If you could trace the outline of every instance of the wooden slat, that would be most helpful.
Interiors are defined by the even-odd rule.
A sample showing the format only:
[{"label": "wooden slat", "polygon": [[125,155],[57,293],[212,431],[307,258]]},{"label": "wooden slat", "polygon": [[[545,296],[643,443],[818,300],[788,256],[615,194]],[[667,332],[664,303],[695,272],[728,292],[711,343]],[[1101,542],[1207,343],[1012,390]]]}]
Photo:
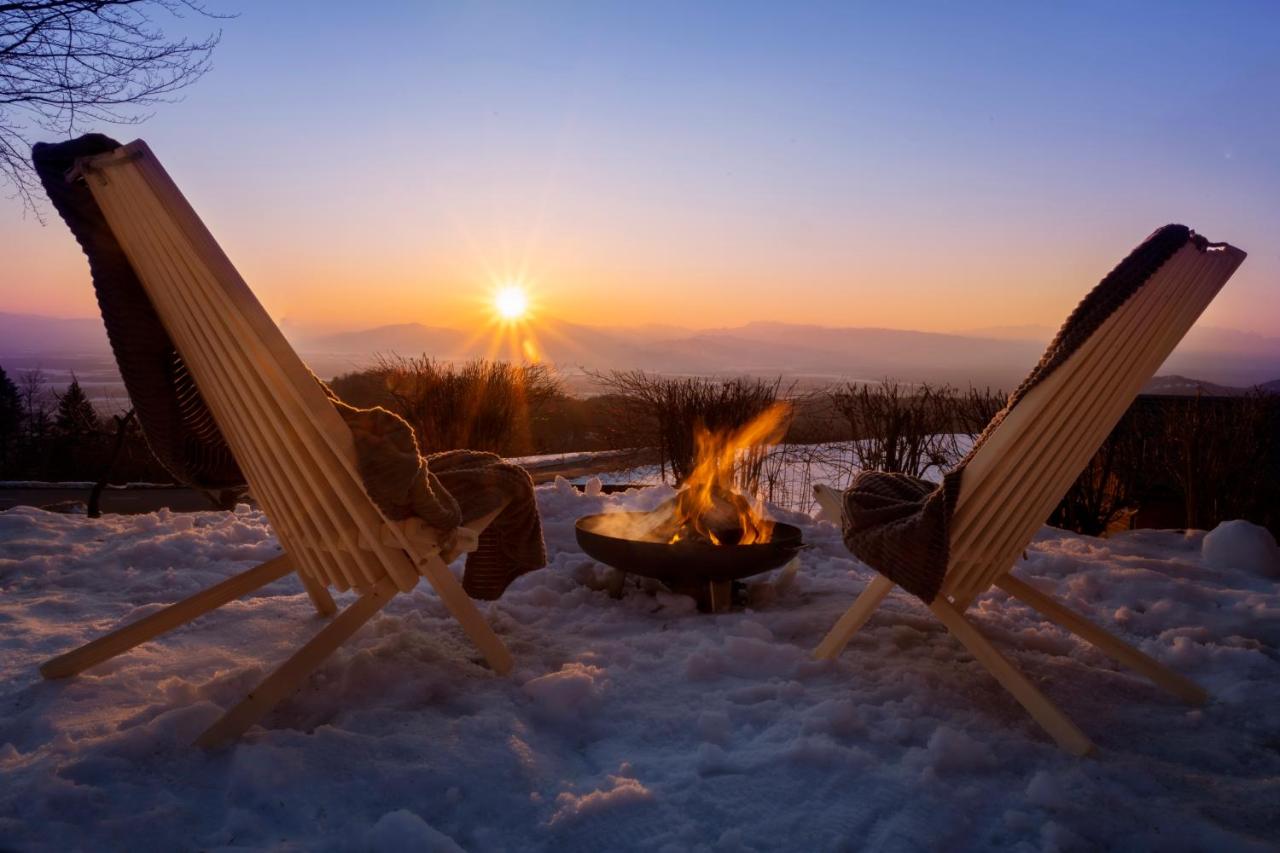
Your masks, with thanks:
[{"label": "wooden slat", "polygon": [[[374,540],[384,520],[368,499],[360,482],[350,431],[276,327],[153,156],[145,156],[135,162],[167,216],[161,219],[182,231],[208,277],[197,275],[195,283],[205,288],[206,295],[224,298],[230,309],[224,315],[239,343],[250,351],[263,369],[263,378],[271,384],[271,389],[290,416],[315,429],[302,429],[300,436],[306,447],[308,459],[341,498],[361,534]],[[404,592],[413,587],[417,575],[398,552],[389,549],[378,554],[383,570],[390,573]]]},{"label": "wooden slat", "polygon": [[1075,409],[1095,396],[1092,392],[1106,384],[1105,363],[1094,356],[1107,356],[1136,346],[1135,333],[1140,331],[1150,309],[1160,304],[1158,288],[1144,288],[1110,318],[1080,350],[1043,383],[1031,392],[1006,420],[965,470],[965,479],[970,484],[964,491],[955,524],[957,544],[963,542],[976,522],[982,523],[990,517],[989,508],[994,491],[1006,485],[1019,464],[1025,464],[1045,433],[1062,423],[1061,414]]},{"label": "wooden slat", "polygon": [[[203,378],[207,385],[217,385],[218,374],[226,374],[219,399],[223,423],[230,421],[228,433],[237,433],[245,446],[241,448],[269,460],[266,467],[272,478],[277,467],[285,467],[278,478],[283,490],[278,494],[281,503],[311,508],[301,513],[308,515],[334,553],[341,554],[341,530],[349,525],[347,513],[308,477],[306,466],[298,463],[300,453],[292,423],[283,411],[274,406],[270,394],[260,385],[255,371],[245,363],[247,355],[231,344],[225,348],[217,347],[218,339],[235,341],[228,328],[220,322],[218,312],[201,305],[199,295],[185,292],[184,284],[199,273],[179,256],[173,260],[183,266],[163,298],[174,300],[165,322],[181,325],[187,333],[186,344],[205,352],[206,358],[190,366],[199,383]],[[162,210],[147,202],[145,188],[136,186],[131,175],[116,175],[113,184],[118,192],[133,190],[131,205],[153,222],[163,221]],[[348,566],[342,559],[334,556],[332,566],[338,568],[346,586],[363,586],[372,581],[370,577]],[[161,237],[170,253],[181,250],[172,243],[180,238],[168,233]],[[311,494],[300,493],[298,485],[311,485]]]},{"label": "wooden slat", "polygon": [[[1131,355],[1108,346],[1107,336],[1101,332],[1078,353],[1079,358],[1061,368],[1060,377],[1051,377],[1018,406],[1039,417],[1023,424],[1009,424],[1012,433],[1025,446],[1002,453],[990,470],[995,493],[972,498],[981,507],[983,519],[959,535],[957,544],[963,552],[966,532],[975,554],[969,571],[951,581],[951,587],[962,590],[976,583],[974,574],[1000,567],[1001,558],[997,551],[1011,529],[1022,525],[1035,511],[1028,503],[1028,495],[1046,490],[1044,465],[1055,457],[1067,465],[1073,465],[1073,448],[1089,440],[1077,424],[1080,417],[1098,417],[1091,409],[1114,387],[1117,394],[1123,391],[1115,386],[1115,371],[1124,369],[1126,359],[1136,356],[1141,336],[1117,322],[1116,328],[1104,330],[1115,334],[1117,328],[1123,332],[1122,345],[1131,348]],[[1134,306],[1127,316],[1114,319],[1147,320]],[[1067,377],[1067,368],[1084,366],[1074,377]],[[1075,380],[1064,387],[1063,379]]]},{"label": "wooden slat", "polygon": [[[1092,385],[1102,379],[1101,364],[1090,356],[1115,346],[1124,347],[1133,343],[1133,332],[1139,328],[1145,310],[1155,304],[1157,293],[1151,289],[1143,289],[1107,320],[1079,350],[1039,386],[1031,391],[993,434],[965,471],[965,486],[953,523],[956,545],[962,544],[974,525],[989,520],[988,506],[996,491],[1006,484],[1015,466],[1029,458],[1028,450],[1034,451],[1037,441],[1045,431],[1061,423],[1055,416],[1087,399]],[[1061,394],[1050,393],[1051,386],[1067,386]]]},{"label": "wooden slat", "polygon": [[[1025,501],[1026,512],[1009,525],[1004,537],[992,543],[993,562],[977,583],[985,589],[1002,571],[997,563],[1012,565],[1082,469],[1123,415],[1141,388],[1164,360],[1208,302],[1190,298],[1176,300],[1173,315],[1165,315],[1156,335],[1142,335],[1145,346],[1123,379],[1117,381],[1107,392],[1097,394],[1098,403],[1081,409],[1088,414],[1076,425],[1078,431],[1073,442],[1059,441],[1059,451],[1051,456],[1050,463],[1042,473],[1042,488]],[[1200,280],[1197,275],[1192,282],[1193,287]]]},{"label": "wooden slat", "polygon": [[[272,468],[261,463],[258,448],[244,437],[245,430],[238,407],[222,405],[227,398],[225,378],[220,375],[220,366],[218,358],[206,357],[200,361],[210,365],[210,373],[202,378],[207,388],[211,382],[221,390],[207,401],[216,418],[225,423],[229,420],[235,422],[224,433],[244,471],[257,498],[271,520],[276,533],[286,548],[296,553],[300,537],[297,533],[301,526],[295,524],[285,502],[278,499],[279,490],[275,484]],[[142,276],[156,276],[157,281],[166,283],[157,295],[157,303],[167,299],[176,291],[169,283],[173,273],[171,260],[163,261],[159,259],[160,248],[150,241],[135,237],[128,241],[131,262]],[[119,211],[114,209],[114,193],[112,202],[103,198],[99,205],[112,211],[116,229],[122,232],[127,224],[132,228],[144,228],[143,223],[135,222],[131,213],[133,209],[126,198]],[[182,338],[189,347],[196,346],[182,312],[168,311],[177,315],[183,329],[173,333]],[[310,559],[307,555],[297,554],[300,563]],[[321,581],[329,582],[328,574],[320,574]]]},{"label": "wooden slat", "polygon": [[[242,379],[248,372],[250,385],[245,389],[255,396],[239,399],[242,405],[259,409],[259,414],[263,414],[261,407],[272,402],[270,395],[260,385],[256,374],[259,369],[271,370],[271,361],[252,357],[243,347],[244,339],[235,336],[236,329],[226,325],[224,321],[235,308],[228,303],[224,302],[210,312],[222,333],[219,337],[234,342],[237,348],[227,354],[219,354],[219,358],[232,357],[236,359],[234,366]],[[139,191],[150,204],[150,218],[167,225],[168,239],[185,243],[185,239],[175,232],[163,206],[144,185]],[[186,275],[199,281],[209,275],[209,271],[187,256],[184,260],[187,267]],[[287,461],[292,462],[296,450],[290,451],[291,446],[296,447],[296,441],[290,441],[286,438],[284,442],[272,447],[272,453],[288,453]],[[194,300],[205,300],[209,292],[217,299],[217,285],[212,283],[209,291],[197,290],[191,295]],[[280,417],[272,418],[274,428],[278,430],[293,424],[282,412]],[[331,518],[335,529],[346,529],[345,517],[348,513],[344,509],[338,517]],[[294,476],[304,473],[305,468],[294,468]],[[119,176],[117,180],[128,181],[130,176]],[[367,578],[352,577],[352,581],[367,580]],[[252,364],[246,364],[246,359],[253,359]],[[191,283],[184,277],[183,285]]]},{"label": "wooden slat", "polygon": [[985,588],[1014,561],[1051,509],[1129,405],[1132,398],[1165,358],[1238,264],[1241,257],[1204,252],[1189,246],[1125,306],[1065,365],[1023,400],[966,470],[953,538],[956,558],[944,590],[964,599]]},{"label": "wooden slat", "polygon": [[[227,295],[235,298],[241,310],[230,315],[252,326],[239,338],[249,345],[265,346],[268,350],[264,356],[291,373],[290,380],[277,390],[287,402],[291,397],[299,404],[307,406],[319,425],[328,425],[323,434],[349,475],[346,479],[334,482],[335,487],[355,490],[351,506],[361,534],[376,542],[375,532],[385,520],[368,499],[358,480],[349,430],[315,383],[314,378],[293,352],[225,256],[155,159],[148,155],[137,161],[152,185],[160,188],[159,197],[173,217],[183,223],[188,233],[194,235],[203,260],[217,275],[219,283]],[[509,654],[439,557],[428,555],[415,560],[418,571],[428,578],[446,606],[497,671],[506,671],[512,665]],[[402,589],[416,581],[417,574],[406,553],[413,553],[413,544],[404,538],[400,543],[402,550],[383,548],[378,554]],[[321,459],[319,449],[313,446],[311,452]]]},{"label": "wooden slat", "polygon": [[[978,546],[969,566],[984,567],[992,562],[991,543],[1002,535],[992,526],[1007,524],[1024,510],[1010,500],[1016,488],[1040,486],[1039,472],[1033,470],[1043,452],[1057,450],[1050,441],[1080,407],[1097,398],[1099,390],[1110,386],[1106,353],[1136,351],[1136,333],[1150,308],[1159,305],[1157,288],[1144,288],[1112,316],[1079,351],[1025,398],[978,453],[965,470],[959,502],[952,528],[952,546],[958,555],[968,555],[969,547]],[[970,580],[971,570],[948,580],[960,587]]]},{"label": "wooden slat", "polygon": [[[380,546],[377,535],[385,521],[364,492],[354,462],[354,451],[349,430],[220,249],[144,144],[138,141],[102,161],[109,166],[111,182],[123,177],[142,202],[145,217],[169,244],[167,256],[186,265],[186,276],[179,276],[178,289],[194,301],[175,310],[180,314],[203,305],[213,326],[201,347],[211,361],[227,361],[214,377],[219,384],[234,389],[238,377],[249,374],[248,410],[240,421],[222,405],[223,420],[241,427],[259,415],[268,418],[270,431],[248,429],[241,446],[258,460],[260,470],[272,471],[272,432],[279,438],[288,434],[275,415],[285,414],[284,422],[301,425],[284,446],[284,455],[321,498],[320,506],[340,506],[354,523],[355,534],[373,541],[380,571],[395,579],[398,588],[411,588],[420,573],[427,577],[470,638],[479,646],[494,669],[502,673],[512,665],[508,653],[437,554],[415,554],[415,544],[402,537],[397,548]],[[269,501],[289,505],[290,477],[263,474]],[[351,541],[347,553],[367,578],[367,556]],[[186,332],[199,339],[203,328],[188,320]],[[187,364],[198,384],[200,367]],[[334,533],[343,538],[348,528],[336,525]],[[284,528],[296,526],[284,512]],[[96,191],[103,189],[96,181],[89,181]],[[208,380],[213,368],[203,368]],[[219,409],[209,406],[218,419]]]},{"label": "wooden slat", "polygon": [[[222,358],[215,352],[210,352],[191,313],[181,303],[182,293],[178,283],[179,271],[173,258],[160,259],[164,249],[154,234],[148,232],[145,218],[139,218],[147,209],[144,200],[131,193],[124,176],[119,177],[99,195],[98,202],[139,275],[165,285],[153,288],[152,298],[180,349],[201,354],[187,365],[198,385],[207,390],[204,397],[219,424],[225,424],[224,435],[250,481],[251,486],[284,544],[315,573],[314,556],[297,553],[303,525],[293,522],[292,504],[277,482],[275,470],[264,458],[274,456],[275,449],[255,441],[254,418],[245,417]],[[342,576],[321,563],[320,579],[341,589],[350,588]],[[312,523],[310,533],[316,532]]]},{"label": "wooden slat", "polygon": [[[511,656],[486,622],[442,560],[432,552],[427,555],[416,550],[415,545],[401,535],[398,548],[375,548],[376,554],[392,565],[405,565],[401,574],[415,581],[419,573],[427,577],[448,609],[461,625],[463,630],[485,656],[495,671],[506,672],[512,667]],[[356,486],[362,502],[357,505],[375,513],[380,528],[385,522],[364,492],[364,487],[357,482]],[[338,416],[310,373],[304,367],[309,388],[321,397],[330,415]],[[241,339],[251,346],[256,342],[250,329]],[[357,541],[355,557],[360,558],[361,554]],[[407,561],[406,552],[416,558],[413,562]],[[365,535],[365,526],[361,524],[360,533]],[[306,416],[304,412],[298,416],[304,420]],[[286,402],[289,396],[286,392],[283,397]],[[265,359],[269,359],[271,353],[266,353]],[[360,523],[358,513],[355,520]]]},{"label": "wooden slat", "polygon": [[[247,454],[252,458],[265,460],[259,464],[258,482],[270,488],[262,502],[268,514],[297,519],[297,527],[305,532],[300,538],[307,551],[306,556],[324,568],[329,582],[342,590],[365,583],[366,579],[344,565],[331,552],[342,552],[341,539],[333,530],[334,525],[345,521],[341,516],[336,516],[330,501],[301,495],[296,487],[299,478],[287,450],[282,450],[280,438],[262,432],[273,419],[277,423],[284,418],[277,412],[274,417],[248,411],[242,400],[240,405],[231,404],[224,414],[224,423],[228,420],[239,427],[247,445]],[[231,377],[227,372],[238,369],[237,361],[233,358],[215,353],[209,362],[214,374],[222,374],[223,388],[236,389],[238,395],[253,379]],[[192,335],[203,336],[203,324],[198,320],[192,320]],[[187,307],[190,314],[203,314],[203,308]],[[317,542],[329,547],[318,551],[310,546]],[[295,517],[293,507],[301,509]],[[301,510],[312,506],[312,511]]]},{"label": "wooden slat", "polygon": [[1173,306],[1171,312],[1160,312],[1160,321],[1152,324],[1157,330],[1156,334],[1141,336],[1145,345],[1123,377],[1117,380],[1106,392],[1097,394],[1100,402],[1091,407],[1081,407],[1086,414],[1082,423],[1077,425],[1078,435],[1066,451],[1059,442],[1059,451],[1051,456],[1051,464],[1043,475],[1043,486],[1035,498],[1027,500],[1025,514],[993,548],[994,560],[977,584],[983,589],[1002,573],[999,563],[1012,564],[1087,462],[1119,420],[1141,388],[1167,357],[1222,285],[1231,272],[1216,268],[1212,255],[1207,260],[1199,259],[1192,267],[1189,284],[1177,297],[1168,300]]}]

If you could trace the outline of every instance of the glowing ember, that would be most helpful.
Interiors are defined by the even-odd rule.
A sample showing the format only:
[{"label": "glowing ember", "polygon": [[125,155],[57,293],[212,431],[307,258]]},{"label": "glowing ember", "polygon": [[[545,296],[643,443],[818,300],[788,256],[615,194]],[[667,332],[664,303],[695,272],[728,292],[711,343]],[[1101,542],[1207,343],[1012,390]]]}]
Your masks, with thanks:
[{"label": "glowing ember", "polygon": [[777,443],[784,434],[790,408],[786,403],[775,403],[755,419],[737,430],[713,433],[699,424],[695,433],[696,463],[674,503],[673,514],[675,531],[668,541],[672,543],[695,537],[720,545],[744,545],[768,543],[772,535],[773,522],[763,517],[759,507],[735,489],[735,471],[745,460],[749,469],[752,455],[758,456],[766,446]]}]

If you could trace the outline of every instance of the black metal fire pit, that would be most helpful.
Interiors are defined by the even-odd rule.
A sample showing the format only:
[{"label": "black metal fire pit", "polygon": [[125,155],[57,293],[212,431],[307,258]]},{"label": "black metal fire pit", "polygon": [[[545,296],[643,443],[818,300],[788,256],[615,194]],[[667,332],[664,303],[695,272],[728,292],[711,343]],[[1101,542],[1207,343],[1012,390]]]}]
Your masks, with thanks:
[{"label": "black metal fire pit", "polygon": [[579,545],[586,554],[621,571],[659,580],[678,592],[692,594],[704,610],[722,610],[728,606],[732,582],[781,567],[797,556],[803,546],[801,530],[793,525],[775,522],[770,542],[746,545],[716,545],[702,539],[691,539],[672,543],[651,538],[628,538],[625,532],[643,530],[651,513],[634,512],[597,514],[580,518],[576,524],[576,537]]}]

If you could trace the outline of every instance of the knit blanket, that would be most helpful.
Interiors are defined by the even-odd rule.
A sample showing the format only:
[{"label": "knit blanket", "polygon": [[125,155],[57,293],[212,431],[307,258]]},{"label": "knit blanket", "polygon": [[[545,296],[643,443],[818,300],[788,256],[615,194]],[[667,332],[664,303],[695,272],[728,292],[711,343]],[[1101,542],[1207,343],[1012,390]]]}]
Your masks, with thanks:
[{"label": "knit blanket", "polygon": [[477,549],[468,554],[462,587],[473,598],[491,600],[498,598],[516,577],[546,565],[547,557],[531,476],[520,466],[504,462],[496,454],[467,450],[448,451],[422,456],[412,427],[401,416],[379,407],[365,409],[349,406],[321,381],[320,385],[352,431],[358,468],[368,495],[390,521],[418,517],[434,530],[451,533],[462,524],[503,508],[480,535]]},{"label": "knit blanket", "polygon": [[936,484],[902,474],[874,471],[857,473],[843,496],[843,539],[852,554],[927,603],[934,601],[947,571],[951,522],[965,467],[1004,419],[1031,390],[1046,379],[1098,330],[1108,317],[1138,291],[1170,257],[1190,241],[1204,249],[1206,241],[1182,225],[1168,225],[1154,232],[1086,295],[1065,322],[1038,363],[980,435],[966,456]]},{"label": "knit blanket", "polygon": [[[116,361],[149,449],[176,481],[196,488],[219,489],[243,485],[246,479],[144,288],[87,187],[64,178],[77,158],[108,152],[120,147],[118,142],[97,133],[62,143],[34,145],[33,164],[50,200],[88,258],[93,287]],[[504,508],[479,537],[479,547],[467,556],[463,587],[473,598],[496,599],[517,576],[546,565],[545,547],[531,479],[522,467],[505,463],[494,454],[461,450],[422,456],[410,424],[382,408],[360,409],[345,404],[321,383],[326,393],[353,433],[358,469],[368,495],[389,519],[400,520],[416,516],[447,537],[463,524]]]}]

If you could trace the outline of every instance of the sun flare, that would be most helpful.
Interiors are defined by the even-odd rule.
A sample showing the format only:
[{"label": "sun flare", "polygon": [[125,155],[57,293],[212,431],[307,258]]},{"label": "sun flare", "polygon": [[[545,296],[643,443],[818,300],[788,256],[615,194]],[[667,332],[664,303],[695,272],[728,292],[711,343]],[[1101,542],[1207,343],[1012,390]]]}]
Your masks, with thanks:
[{"label": "sun flare", "polygon": [[512,321],[521,319],[526,313],[528,309],[528,298],[524,289],[519,284],[507,284],[498,289],[494,297],[494,306],[499,316],[505,320]]}]

